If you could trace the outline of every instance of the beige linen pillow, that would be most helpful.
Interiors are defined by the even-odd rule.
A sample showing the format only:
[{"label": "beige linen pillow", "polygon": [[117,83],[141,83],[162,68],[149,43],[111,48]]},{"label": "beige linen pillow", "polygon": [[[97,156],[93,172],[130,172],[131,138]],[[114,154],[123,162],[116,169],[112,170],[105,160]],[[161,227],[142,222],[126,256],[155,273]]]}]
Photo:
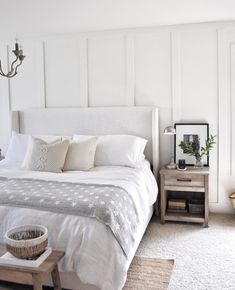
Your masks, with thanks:
[{"label": "beige linen pillow", "polygon": [[51,143],[48,143],[38,138],[30,137],[29,143],[25,157],[21,167],[26,170],[41,171],[53,172],[57,173],[61,173],[64,165],[65,159],[68,149],[69,144],[69,140],[55,141]]},{"label": "beige linen pillow", "polygon": [[63,170],[65,171],[74,170],[79,170],[83,171],[88,170],[94,167],[94,162],[96,150],[97,142],[97,138],[95,137],[87,140],[83,140],[79,142],[71,142],[68,149]]}]

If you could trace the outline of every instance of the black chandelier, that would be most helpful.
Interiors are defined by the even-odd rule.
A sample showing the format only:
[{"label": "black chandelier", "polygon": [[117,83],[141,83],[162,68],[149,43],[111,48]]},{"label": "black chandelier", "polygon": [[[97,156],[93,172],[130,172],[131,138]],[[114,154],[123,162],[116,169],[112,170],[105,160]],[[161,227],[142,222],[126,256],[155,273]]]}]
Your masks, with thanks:
[{"label": "black chandelier", "polygon": [[18,68],[22,63],[25,57],[23,54],[23,50],[19,48],[19,45],[16,40],[15,46],[15,50],[12,50],[12,51],[16,57],[16,58],[12,63],[10,67],[10,68],[9,72],[5,74],[2,69],[1,60],[0,61],[0,75],[4,77],[10,78],[14,77],[17,73]]}]

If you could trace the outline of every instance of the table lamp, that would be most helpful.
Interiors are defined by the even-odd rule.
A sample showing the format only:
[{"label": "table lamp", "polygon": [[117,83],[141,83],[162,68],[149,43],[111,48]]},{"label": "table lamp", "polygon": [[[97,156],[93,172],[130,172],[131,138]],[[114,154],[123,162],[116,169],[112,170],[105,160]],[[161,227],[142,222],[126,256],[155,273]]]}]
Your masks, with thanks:
[{"label": "table lamp", "polygon": [[166,166],[167,169],[174,169],[176,168],[176,164],[174,162],[173,146],[173,137],[176,133],[176,129],[175,128],[171,126],[167,126],[164,130],[164,135],[168,135],[171,136],[171,162],[167,165]]}]

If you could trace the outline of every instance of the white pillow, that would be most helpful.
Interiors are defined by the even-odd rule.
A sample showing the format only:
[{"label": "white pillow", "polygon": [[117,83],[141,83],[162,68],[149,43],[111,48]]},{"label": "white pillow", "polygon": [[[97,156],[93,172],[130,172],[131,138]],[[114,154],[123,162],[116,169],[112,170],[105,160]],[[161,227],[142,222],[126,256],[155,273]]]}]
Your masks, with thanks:
[{"label": "white pillow", "polygon": [[[13,131],[12,134],[7,152],[6,153],[5,159],[6,163],[16,163],[20,162],[21,164],[24,159],[27,149],[30,136],[31,135],[23,134],[19,134]],[[40,136],[40,140],[41,139],[47,142],[51,142],[57,140],[61,140],[61,136],[44,135],[46,136]]]},{"label": "white pillow", "polygon": [[88,170],[94,167],[94,162],[97,144],[97,139],[98,138],[94,137],[80,142],[71,142],[69,145],[68,151],[66,157],[64,166],[63,170],[65,171],[74,170],[80,170],[85,171],[83,170]]},{"label": "white pillow", "polygon": [[65,140],[49,143],[37,138],[30,137],[29,145],[22,165],[22,169],[28,170],[39,171],[43,171],[59,173],[61,172],[65,162],[65,158],[67,153],[69,144],[69,140]]},{"label": "white pillow", "polygon": [[28,143],[29,138],[28,135],[22,134],[18,134],[13,131],[12,134],[8,148],[7,152],[6,153],[5,159],[7,163],[13,163],[22,162],[23,160],[27,149]]},{"label": "white pillow", "polygon": [[[122,166],[137,167],[141,164],[144,159],[144,150],[148,140],[142,138],[130,135],[105,135],[99,137],[95,157],[95,166],[109,166],[107,165]],[[79,141],[83,135],[74,135],[73,138],[75,141]],[[91,136],[86,136],[86,138],[91,138]]]}]

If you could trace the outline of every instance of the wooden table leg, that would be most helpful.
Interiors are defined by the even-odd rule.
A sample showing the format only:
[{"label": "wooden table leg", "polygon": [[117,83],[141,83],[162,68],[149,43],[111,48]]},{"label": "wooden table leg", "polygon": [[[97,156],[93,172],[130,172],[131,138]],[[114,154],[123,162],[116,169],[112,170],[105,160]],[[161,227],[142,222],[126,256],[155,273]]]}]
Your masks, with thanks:
[{"label": "wooden table leg", "polygon": [[40,278],[38,274],[32,274],[33,282],[33,289],[36,290],[43,290],[42,283]]},{"label": "wooden table leg", "polygon": [[51,274],[54,287],[54,290],[61,290],[61,284],[59,272],[58,269],[58,267],[57,264]]},{"label": "wooden table leg", "polygon": [[161,187],[160,194],[161,199],[160,204],[161,219],[161,223],[163,224],[165,223],[165,219],[166,203],[166,193],[164,189],[164,175],[161,175],[160,184],[160,189]]},{"label": "wooden table leg", "polygon": [[208,207],[209,202],[208,198],[209,192],[209,177],[207,174],[205,177],[205,219],[204,226],[207,227],[208,227],[209,211],[209,205]]}]

